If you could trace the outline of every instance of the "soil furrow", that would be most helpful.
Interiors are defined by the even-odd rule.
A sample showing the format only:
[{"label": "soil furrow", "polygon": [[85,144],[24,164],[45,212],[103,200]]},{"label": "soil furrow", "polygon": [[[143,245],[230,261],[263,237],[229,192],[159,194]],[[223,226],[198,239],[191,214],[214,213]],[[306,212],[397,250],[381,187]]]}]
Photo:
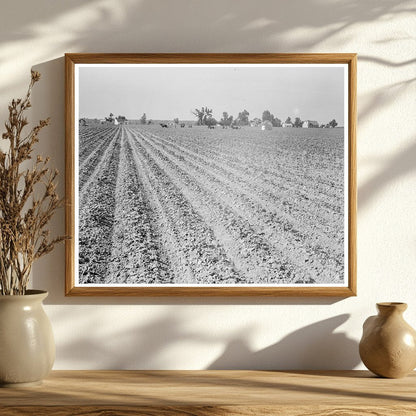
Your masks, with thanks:
[{"label": "soil furrow", "polygon": [[119,145],[120,137],[120,129],[116,129],[118,130],[114,130],[113,136],[109,144],[104,151],[97,154],[97,160],[95,164],[96,165],[86,166],[86,171],[82,173],[83,177],[83,182],[79,181],[79,186],[80,206],[84,205],[84,200],[88,195],[88,191],[96,179],[96,177],[102,174],[106,167],[106,160],[109,154],[113,153]]},{"label": "soil furrow", "polygon": [[103,154],[105,154],[106,149],[110,146],[115,134],[116,130],[113,129],[109,134],[101,136],[102,135],[97,136],[95,142],[90,143],[90,148],[89,155],[85,154],[83,160],[79,159],[79,184],[81,190],[88,179],[93,173],[96,167],[99,163]]},{"label": "soil furrow", "polygon": [[[244,259],[246,265],[244,272],[246,283],[256,281],[263,284],[280,282],[289,283],[296,278],[303,278],[299,275],[295,276],[296,265],[292,264],[289,258],[278,247],[272,246],[265,236],[263,231],[257,230],[249,220],[243,217],[234,209],[222,201],[218,194],[225,191],[218,188],[214,191],[207,189],[205,184],[196,181],[194,175],[189,175],[185,169],[181,169],[165,154],[156,148],[147,140],[139,137],[140,143],[168,176],[172,182],[176,184],[211,228],[221,226],[222,232],[226,232],[228,241],[232,241],[233,247],[238,247],[239,257]],[[222,237],[221,232],[217,232],[216,237],[221,243]]]},{"label": "soil furrow", "polygon": [[190,129],[162,128],[158,125],[142,126],[136,125],[118,126],[108,125],[79,126],[79,165],[79,284],[114,284],[173,285],[296,284],[302,283],[315,284],[342,283],[344,276],[344,179],[343,130],[315,129],[308,131],[300,129],[276,129],[264,132],[248,128],[232,130],[197,127]]},{"label": "soil furrow", "polygon": [[122,127],[120,155],[115,194],[114,230],[112,238],[111,258],[109,266],[108,283],[120,284],[171,283],[173,278],[169,265],[168,259],[161,244],[161,237],[155,228],[155,215],[145,191],[144,185],[140,180],[138,169],[133,160],[132,151],[125,129]]},{"label": "soil furrow", "polygon": [[[240,172],[242,168],[249,177],[261,176],[267,178],[271,185],[282,184],[290,184],[308,195],[313,199],[317,197],[319,201],[325,204],[329,202],[316,195],[310,195],[309,189],[311,184],[316,188],[320,188],[322,194],[327,198],[333,198],[337,201],[336,185],[341,185],[342,177],[333,175],[333,168],[328,170],[328,175],[320,174],[315,171],[309,174],[307,170],[308,166],[316,166],[317,162],[322,164],[322,154],[318,154],[318,159],[314,160],[314,156],[305,151],[300,152],[298,160],[294,159],[294,153],[286,149],[275,140],[274,146],[279,146],[271,152],[269,147],[255,145],[252,141],[248,142],[250,152],[245,152],[241,149],[227,148],[227,143],[215,141],[211,142],[204,137],[200,138],[181,136],[175,136],[175,145],[179,142],[187,148],[191,148],[199,155],[204,155],[211,159],[219,158],[220,162],[228,167],[234,167]],[[163,137],[172,143],[172,137]],[[340,168],[342,168],[342,161],[340,160]],[[298,172],[300,167],[302,171]]]},{"label": "soil furrow", "polygon": [[[256,194],[261,199],[265,199],[280,204],[280,209],[293,216],[300,215],[303,221],[305,215],[310,215],[314,207],[319,207],[318,217],[314,216],[315,223],[319,219],[326,229],[329,221],[334,220],[334,214],[342,215],[342,209],[343,205],[339,203],[340,198],[338,194],[332,198],[332,202],[328,202],[328,195],[321,191],[322,186],[318,183],[314,182],[314,193],[311,193],[311,188],[303,184],[300,186],[289,186],[287,177],[280,174],[278,182],[275,175],[272,180],[264,173],[260,173],[262,169],[261,165],[257,166],[257,170],[248,167],[249,163],[237,163],[217,156],[214,151],[211,156],[205,148],[204,151],[186,147],[170,140],[154,134],[149,135],[157,141],[161,141],[173,151],[176,150],[183,154],[179,158],[183,156],[188,160],[193,159],[196,163],[201,164],[208,165],[210,169],[242,186],[245,186],[249,195],[255,196]],[[292,199],[298,202],[294,204],[283,204],[284,201]],[[279,201],[275,200],[276,189],[279,189]],[[289,183],[294,181],[289,177]],[[311,208],[305,205],[313,205]],[[303,203],[307,200],[307,204]]]},{"label": "soil furrow", "polygon": [[83,127],[79,129],[79,140],[78,142],[79,146],[79,150],[78,155],[80,164],[84,161],[87,156],[91,153],[91,148],[96,148],[96,142],[102,138],[112,136],[111,132],[116,128],[113,126],[99,126],[101,127],[96,126],[94,127]]},{"label": "soil furrow", "polygon": [[165,235],[166,252],[170,255],[170,259],[175,273],[175,284],[211,284],[226,283],[231,284],[241,281],[242,277],[239,273],[237,266],[232,260],[228,258],[223,248],[216,239],[212,230],[206,223],[206,219],[201,217],[193,208],[187,195],[182,193],[175,182],[160,165],[160,161],[155,159],[145,150],[140,141],[132,140],[133,155],[138,164],[140,171],[146,175],[148,182],[147,190],[154,195],[153,200],[157,201],[161,219],[160,223],[161,233]]},{"label": "soil furrow", "polygon": [[223,177],[217,178],[204,168],[187,160],[184,160],[168,150],[142,136],[149,146],[153,147],[156,152],[160,152],[174,168],[182,170],[182,175],[189,174],[199,185],[246,221],[257,233],[262,236],[279,251],[279,257],[285,256],[287,264],[292,264],[297,271],[297,279],[304,281],[310,280],[311,271],[324,278],[328,278],[327,273],[334,275],[333,270],[341,270],[343,266],[343,251],[337,246],[338,250],[334,250],[334,240],[320,234],[316,227],[311,227],[309,233],[305,230],[305,223],[301,232],[301,224],[296,225],[291,218],[276,209],[274,204],[260,202],[243,194],[237,183],[227,185],[227,181]]},{"label": "soil furrow", "polygon": [[111,252],[111,245],[113,229],[115,198],[115,189],[117,178],[117,171],[119,163],[119,153],[120,149],[119,134],[118,129],[113,140],[114,146],[109,146],[103,155],[101,160],[90,179],[87,186],[80,190],[79,231],[78,241],[79,245],[79,281],[81,284],[92,283],[106,283],[108,278],[108,269]]},{"label": "soil furrow", "polygon": [[[299,233],[301,232],[295,228],[301,228],[295,224],[300,224],[304,227],[305,222],[314,224],[314,235],[320,234],[319,244],[331,244],[334,235],[338,234],[341,213],[336,213],[332,210],[328,212],[324,216],[325,208],[321,205],[317,206],[312,203],[312,197],[310,198],[305,195],[299,195],[297,190],[291,189],[290,192],[286,190],[282,190],[280,185],[266,191],[263,188],[263,181],[252,176],[250,177],[239,172],[230,170],[226,164],[219,161],[214,163],[212,159],[200,156],[171,142],[159,138],[152,133],[153,142],[160,142],[162,147],[168,152],[177,160],[193,164],[194,167],[199,170],[205,167],[207,174],[225,185],[228,185],[235,194],[239,197],[243,196],[252,203],[261,204],[266,209],[276,213],[282,221],[284,220],[286,229],[291,224],[290,228],[294,228],[294,232]],[[319,217],[313,214],[317,208],[319,208]],[[298,202],[303,198],[302,205]],[[295,199],[297,203],[289,202]],[[277,190],[279,198],[276,198]]]}]

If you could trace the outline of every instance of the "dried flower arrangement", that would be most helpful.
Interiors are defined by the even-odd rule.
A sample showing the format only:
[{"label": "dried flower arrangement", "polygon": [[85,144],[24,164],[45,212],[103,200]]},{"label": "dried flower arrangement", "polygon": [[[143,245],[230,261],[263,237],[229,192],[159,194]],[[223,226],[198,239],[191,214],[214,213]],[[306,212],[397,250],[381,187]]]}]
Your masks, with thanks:
[{"label": "dried flower arrangement", "polygon": [[33,147],[39,141],[38,137],[40,130],[49,124],[50,119],[42,120],[24,136],[23,131],[28,122],[24,114],[27,109],[31,107],[30,98],[33,86],[40,78],[40,74],[32,70],[30,84],[25,98],[14,100],[10,103],[8,120],[5,124],[6,130],[1,139],[9,141],[7,152],[0,151],[0,295],[24,295],[27,287],[33,262],[37,259],[53,250],[55,244],[65,239],[64,235],[50,240],[49,231],[45,228],[57,208],[63,204],[63,200],[59,198],[56,192],[56,179],[59,171],[53,171],[48,167],[49,157],[37,156],[35,163],[29,169],[23,169],[22,165],[32,158]]}]

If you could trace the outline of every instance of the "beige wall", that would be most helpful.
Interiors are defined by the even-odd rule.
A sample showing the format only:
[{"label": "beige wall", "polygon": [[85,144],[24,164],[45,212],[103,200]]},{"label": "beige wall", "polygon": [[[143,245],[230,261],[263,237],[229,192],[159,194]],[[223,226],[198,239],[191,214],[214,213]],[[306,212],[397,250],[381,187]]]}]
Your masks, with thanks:
[{"label": "beige wall", "polygon": [[[416,327],[416,93],[415,5],[414,1],[386,0],[336,1],[332,0],[250,1],[214,0],[209,1],[68,0],[2,1],[0,20],[0,120],[6,119],[6,102],[23,94],[31,66],[42,72],[42,80],[36,87],[33,102],[33,119],[52,116],[53,124],[42,135],[41,151],[51,155],[60,172],[64,171],[64,77],[63,54],[67,52],[358,52],[358,57],[358,260],[358,296],[350,299],[216,299],[64,298],[64,251],[62,246],[38,262],[34,269],[34,286],[50,290],[45,307],[53,323],[57,346],[56,369],[101,368],[197,369],[214,368],[360,368],[357,346],[364,317],[374,313],[376,301],[408,301],[407,321]],[[54,218],[54,230],[63,233],[63,211]]]}]

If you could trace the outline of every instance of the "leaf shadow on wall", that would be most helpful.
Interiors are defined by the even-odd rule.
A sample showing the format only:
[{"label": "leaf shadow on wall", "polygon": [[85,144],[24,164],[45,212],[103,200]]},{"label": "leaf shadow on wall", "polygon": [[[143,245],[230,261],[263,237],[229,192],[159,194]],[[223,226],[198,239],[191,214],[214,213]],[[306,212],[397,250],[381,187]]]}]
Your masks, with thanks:
[{"label": "leaf shadow on wall", "polygon": [[[101,0],[58,2],[47,0],[38,0],[35,7],[22,7],[21,2],[9,2],[6,11],[0,15],[0,65],[15,61],[22,65],[33,65],[36,58],[58,56],[64,51],[71,52],[218,52],[307,52],[332,38],[336,41],[347,42],[351,36],[344,33],[353,26],[414,12],[410,0],[380,0],[376,2],[369,0],[339,2],[335,5],[329,0],[309,0],[306,8],[303,0],[282,1],[266,0],[259,2],[243,1],[237,7],[234,1],[215,0],[208,2],[191,2],[187,0],[177,0],[174,7],[166,7],[166,0],[143,1],[125,0],[115,5],[113,1]],[[0,96],[12,86],[19,84],[19,79],[7,79],[7,83],[0,83]],[[15,15],[20,19],[17,26]],[[6,51],[2,55],[2,45]]]},{"label": "leaf shadow on wall", "polygon": [[[71,341],[66,343],[63,336],[57,346],[57,358],[60,363],[76,362],[79,368],[134,369],[171,368],[186,367],[193,367],[194,363],[204,361],[215,355],[211,351],[213,345],[224,345],[224,351],[208,365],[201,364],[206,369],[249,369],[266,370],[275,369],[279,370],[338,369],[354,368],[360,361],[358,353],[358,343],[341,332],[335,332],[337,328],[345,323],[350,318],[349,314],[338,315],[306,326],[293,332],[274,344],[256,351],[249,347],[251,334],[255,331],[255,327],[246,327],[230,336],[208,333],[201,329],[190,329],[181,318],[170,313],[166,313],[141,325],[127,329],[121,327],[110,319],[107,323],[108,328],[103,328],[93,322],[94,316],[87,322],[78,320],[83,327],[73,328]],[[75,316],[69,316],[62,311],[55,317],[62,323],[68,320],[67,331],[71,326]],[[176,360],[172,361],[172,355],[179,354]],[[186,357],[178,351],[187,350]]]},{"label": "leaf shadow on wall", "polygon": [[[214,341],[214,337],[200,332],[183,328],[180,320],[171,313],[167,313],[140,325],[141,317],[137,316],[138,323],[136,327],[130,325],[128,329],[121,327],[119,322],[114,322],[110,320],[106,323],[107,329],[94,324],[94,316],[90,316],[90,321],[82,321],[83,328],[78,328],[79,332],[73,332],[71,341],[66,343],[60,337],[61,343],[57,343],[57,360],[64,363],[76,363],[81,368],[105,368],[109,370],[138,369],[153,369],[163,367],[168,368],[172,362],[172,357],[168,353],[171,347],[190,342],[205,343],[209,344]],[[56,319],[62,323],[69,319],[75,318],[57,314]]]},{"label": "leaf shadow on wall", "polygon": [[384,163],[382,169],[374,176],[358,188],[358,206],[361,208],[368,204],[375,196],[379,192],[390,183],[403,177],[416,169],[416,137],[415,140],[406,148],[392,157]]},{"label": "leaf shadow on wall", "polygon": [[299,329],[284,337],[281,341],[258,351],[254,351],[249,347],[248,338],[237,338],[229,341],[222,355],[210,364],[206,369],[279,369],[286,370],[299,368],[304,370],[313,369],[338,369],[353,368],[361,362],[358,353],[358,343],[341,332],[334,332],[337,328],[348,320],[350,314],[342,314],[312,324]]},{"label": "leaf shadow on wall", "polygon": [[[71,0],[71,2],[55,2],[48,0],[37,0],[35,8],[24,7],[18,2],[11,3],[2,17],[0,31],[2,43],[30,39],[42,35],[47,28],[61,24],[60,31],[65,30],[65,36],[57,40],[62,44],[84,50],[99,52],[103,49],[113,52],[125,51],[132,52],[132,46],[128,40],[135,40],[137,46],[142,51],[146,47],[154,51],[155,44],[172,51],[172,44],[193,45],[192,51],[197,51],[201,46],[200,39],[209,38],[211,51],[235,48],[239,50],[258,49],[260,38],[266,43],[270,37],[278,41],[277,48],[283,41],[278,39],[278,35],[284,35],[296,28],[321,29],[318,37],[305,36],[298,39],[291,38],[292,48],[305,50],[353,25],[363,22],[371,22],[387,15],[409,13],[414,11],[409,0],[379,0],[376,4],[370,0],[357,0],[338,3],[335,8],[331,1],[309,0],[306,13],[304,0],[282,1],[264,0],[257,4],[246,0],[237,7],[233,1],[214,0],[210,2],[192,2],[188,0],[177,0],[174,7],[166,7],[165,0],[155,0],[151,2],[128,0],[121,2],[115,7],[113,2],[104,0],[90,0],[87,5],[84,0]],[[179,39],[171,35],[174,28],[181,28]],[[19,16],[19,27],[16,31],[14,16]],[[72,27],[66,26],[75,19],[77,24]],[[187,31],[197,32],[199,36],[191,36]],[[214,29],[217,36],[211,36]],[[242,42],[243,34],[248,34]],[[184,42],[175,42],[183,38]]]},{"label": "leaf shadow on wall", "polygon": [[[386,66],[390,68],[409,68],[409,74],[414,75],[409,78],[380,88],[372,92],[365,105],[359,106],[358,118],[357,122],[359,126],[369,121],[374,113],[387,107],[393,102],[398,100],[403,94],[408,93],[409,88],[413,88],[416,81],[415,70],[411,71],[414,66],[416,59],[410,59],[400,62],[373,56],[359,55],[358,62],[368,62],[374,65]],[[374,176],[358,187],[358,208],[363,208],[369,204],[388,184],[397,180],[414,171],[416,167],[415,163],[416,157],[416,145],[415,136],[408,146],[382,163],[382,166]],[[394,140],[403,140],[403,137],[395,137]],[[384,42],[392,42],[392,39],[382,41]]]}]

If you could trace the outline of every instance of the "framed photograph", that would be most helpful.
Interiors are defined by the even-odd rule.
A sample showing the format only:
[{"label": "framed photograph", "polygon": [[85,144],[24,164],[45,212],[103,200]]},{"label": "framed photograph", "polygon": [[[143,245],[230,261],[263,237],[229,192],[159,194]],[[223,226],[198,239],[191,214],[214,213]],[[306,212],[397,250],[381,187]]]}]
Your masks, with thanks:
[{"label": "framed photograph", "polygon": [[122,295],[127,296],[350,296],[356,295],[356,54],[66,54],[66,233],[71,237],[66,243],[66,294],[84,296]]}]

